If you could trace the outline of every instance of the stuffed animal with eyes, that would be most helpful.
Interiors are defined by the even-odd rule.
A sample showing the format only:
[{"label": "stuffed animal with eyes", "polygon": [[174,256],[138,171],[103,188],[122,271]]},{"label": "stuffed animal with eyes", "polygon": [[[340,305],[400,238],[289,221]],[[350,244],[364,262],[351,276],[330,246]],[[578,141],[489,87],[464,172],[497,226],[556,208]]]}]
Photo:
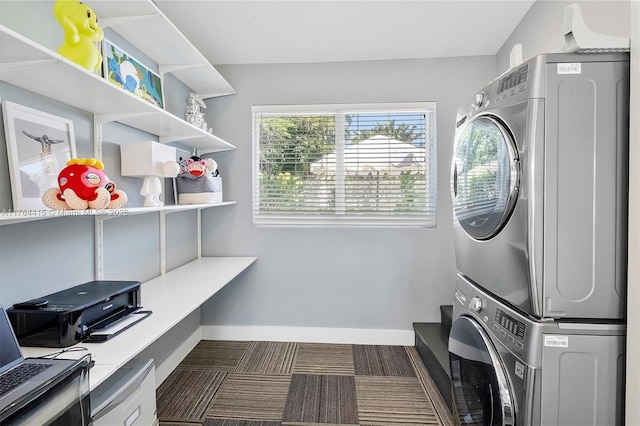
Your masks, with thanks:
[{"label": "stuffed animal with eyes", "polygon": [[42,201],[47,207],[56,210],[112,209],[122,207],[127,201],[127,195],[123,190],[116,190],[116,186],[103,171],[104,167],[102,162],[93,158],[72,158],[58,176],[59,188],[51,188],[43,194]]},{"label": "stuffed animal with eyes", "polygon": [[212,158],[201,158],[197,156],[192,156],[192,157],[185,159],[180,158],[179,164],[180,166],[180,175],[187,175],[192,179],[204,176],[217,176],[217,164]]},{"label": "stuffed animal with eyes", "polygon": [[58,48],[57,52],[61,55],[74,62],[86,69],[93,72],[99,69],[102,62],[102,56],[99,49],[95,43],[101,41],[104,37],[103,31],[98,24],[98,18],[94,11],[88,6],[76,0],[56,0],[53,7],[53,13],[56,19],[61,25],[65,35],[63,44]]},{"label": "stuffed animal with eyes", "polygon": [[219,175],[217,163],[212,158],[201,158],[196,155],[186,159],[180,159],[179,163],[180,167],[180,173],[176,179],[177,190],[178,194],[178,204],[182,204],[217,203],[222,201],[222,184]]}]

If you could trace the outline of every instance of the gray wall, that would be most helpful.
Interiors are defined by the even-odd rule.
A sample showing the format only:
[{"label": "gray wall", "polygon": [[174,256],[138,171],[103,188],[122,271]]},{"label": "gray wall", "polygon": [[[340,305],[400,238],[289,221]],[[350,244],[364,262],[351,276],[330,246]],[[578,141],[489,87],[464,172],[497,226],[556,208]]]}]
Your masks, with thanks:
[{"label": "gray wall", "polygon": [[[452,238],[452,212],[449,194],[449,176],[456,109],[471,93],[495,76],[495,57],[471,57],[451,59],[273,65],[243,65],[219,67],[220,71],[237,91],[236,95],[207,101],[207,119],[215,133],[236,145],[238,150],[214,156],[220,165],[226,198],[239,201],[235,208],[210,209],[203,213],[203,254],[208,255],[257,255],[257,263],[222,291],[203,308],[203,325],[241,325],[358,328],[410,330],[414,321],[439,321],[439,305],[452,303],[455,269]],[[252,227],[251,192],[251,105],[389,102],[437,101],[438,202],[436,227],[432,229],[362,228],[293,229],[289,228],[256,228]]]},{"label": "gray wall", "polygon": [[629,37],[630,33],[630,1],[560,1],[538,0],[533,5],[517,27],[496,55],[498,74],[508,70],[510,53],[515,44],[522,43],[523,59],[528,59],[538,54],[549,53],[561,48],[564,44],[563,33],[564,11],[566,6],[573,4],[579,4],[585,22],[590,29],[596,32],[614,36]]}]

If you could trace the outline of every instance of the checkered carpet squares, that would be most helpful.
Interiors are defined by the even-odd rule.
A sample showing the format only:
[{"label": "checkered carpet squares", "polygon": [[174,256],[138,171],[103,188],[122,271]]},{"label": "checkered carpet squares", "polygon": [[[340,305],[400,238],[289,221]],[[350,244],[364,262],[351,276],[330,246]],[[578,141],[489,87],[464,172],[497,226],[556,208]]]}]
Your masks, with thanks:
[{"label": "checkered carpet squares", "polygon": [[413,347],[392,346],[266,342],[206,341],[201,341],[157,390],[158,417],[161,425],[248,426],[296,425],[450,425],[453,420]]}]

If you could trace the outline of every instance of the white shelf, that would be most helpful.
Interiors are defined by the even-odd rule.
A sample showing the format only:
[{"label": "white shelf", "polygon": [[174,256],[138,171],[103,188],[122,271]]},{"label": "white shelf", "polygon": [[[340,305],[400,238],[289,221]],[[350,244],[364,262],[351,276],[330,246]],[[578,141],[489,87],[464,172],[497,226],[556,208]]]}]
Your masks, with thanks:
[{"label": "white shelf", "polygon": [[101,27],[112,29],[159,64],[161,73],[170,72],[203,98],[235,94],[236,92],[211,64],[175,26],[152,1],[134,1],[93,0],[91,6],[98,16]]},{"label": "white shelf", "polygon": [[0,80],[21,88],[97,115],[98,122],[104,123],[116,121],[158,136],[161,143],[167,143],[177,141],[202,151],[215,152],[235,149],[235,146],[216,136],[194,126],[182,119],[137,97],[131,93],[112,84],[96,74],[91,73],[76,64],[4,26],[0,25]]},{"label": "white shelf", "polygon": [[[109,340],[102,343],[80,343],[74,347],[86,347],[97,364],[90,371],[90,386],[92,390],[127,362],[136,356],[191,313],[256,261],[257,257],[204,257],[142,284],[141,292],[143,309],[154,311],[149,317]],[[21,347],[25,357],[37,357],[56,352],[61,349],[45,348]],[[88,351],[73,351],[60,357],[80,358]],[[189,277],[188,291],[185,291],[185,277]]]},{"label": "white shelf", "polygon": [[207,204],[166,205],[158,207],[137,207],[117,209],[94,210],[90,209],[84,210],[27,210],[12,212],[0,211],[0,226],[24,222],[62,217],[95,216],[105,219],[158,212],[172,213],[182,211],[203,209],[237,204],[237,201],[227,201],[222,203]]}]

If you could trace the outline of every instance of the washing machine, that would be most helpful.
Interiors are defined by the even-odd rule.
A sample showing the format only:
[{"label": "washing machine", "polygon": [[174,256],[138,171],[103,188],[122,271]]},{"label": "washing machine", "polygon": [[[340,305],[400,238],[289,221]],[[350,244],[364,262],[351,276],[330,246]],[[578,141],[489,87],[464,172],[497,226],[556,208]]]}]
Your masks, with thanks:
[{"label": "washing machine", "polygon": [[623,406],[625,326],[619,322],[586,323],[552,320],[536,321],[503,303],[464,278],[458,275],[449,345],[450,366],[452,379],[453,413],[461,424],[480,425],[621,425],[623,420]]},{"label": "washing machine", "polygon": [[451,189],[454,213],[454,243],[458,271],[470,280],[520,311],[538,318],[617,319],[625,317],[628,138],[629,56],[625,53],[612,54],[550,54],[537,56],[510,70],[477,92],[469,102],[458,111],[452,167]]}]

